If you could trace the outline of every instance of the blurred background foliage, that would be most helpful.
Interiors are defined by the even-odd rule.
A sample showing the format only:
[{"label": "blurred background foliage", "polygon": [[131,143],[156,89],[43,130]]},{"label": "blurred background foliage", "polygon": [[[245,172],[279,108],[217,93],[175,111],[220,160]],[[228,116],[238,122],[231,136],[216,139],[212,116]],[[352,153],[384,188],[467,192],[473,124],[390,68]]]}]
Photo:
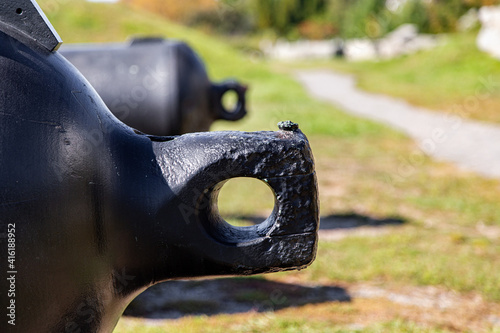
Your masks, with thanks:
[{"label": "blurred background foliage", "polygon": [[415,23],[421,32],[433,34],[456,31],[458,19],[469,10],[483,6],[500,4],[500,0],[351,0],[196,0],[180,2],[175,0],[121,0],[124,2],[162,15],[174,21],[229,35],[254,33],[271,35],[277,37],[285,37],[291,40],[302,38],[313,39],[321,39],[337,37],[346,38],[366,37],[377,38],[391,31],[403,23]]}]

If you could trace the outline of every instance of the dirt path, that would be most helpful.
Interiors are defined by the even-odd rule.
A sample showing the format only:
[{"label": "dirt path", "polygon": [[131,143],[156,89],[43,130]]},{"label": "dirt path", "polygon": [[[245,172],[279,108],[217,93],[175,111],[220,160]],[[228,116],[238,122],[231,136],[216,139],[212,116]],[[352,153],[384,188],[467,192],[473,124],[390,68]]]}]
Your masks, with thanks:
[{"label": "dirt path", "polygon": [[451,162],[466,169],[475,171],[487,177],[500,178],[500,127],[486,123],[468,120],[447,114],[434,112],[411,105],[402,100],[382,95],[365,92],[356,88],[355,78],[349,75],[341,74],[327,70],[310,70],[297,72],[296,77],[308,90],[312,95],[336,105],[348,112],[386,124],[403,131],[416,140],[423,151],[437,159]]}]

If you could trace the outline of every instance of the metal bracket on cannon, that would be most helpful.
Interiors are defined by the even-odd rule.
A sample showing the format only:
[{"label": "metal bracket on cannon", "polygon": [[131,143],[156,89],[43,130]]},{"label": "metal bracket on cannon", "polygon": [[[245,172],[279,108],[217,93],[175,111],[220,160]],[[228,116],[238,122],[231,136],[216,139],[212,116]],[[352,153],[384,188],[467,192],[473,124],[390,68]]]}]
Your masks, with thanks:
[{"label": "metal bracket on cannon", "polygon": [[7,26],[7,33],[12,34],[15,38],[31,39],[51,52],[56,51],[63,42],[62,40],[45,15],[38,5],[35,0],[19,0],[15,1],[9,0],[0,0],[0,24]]}]

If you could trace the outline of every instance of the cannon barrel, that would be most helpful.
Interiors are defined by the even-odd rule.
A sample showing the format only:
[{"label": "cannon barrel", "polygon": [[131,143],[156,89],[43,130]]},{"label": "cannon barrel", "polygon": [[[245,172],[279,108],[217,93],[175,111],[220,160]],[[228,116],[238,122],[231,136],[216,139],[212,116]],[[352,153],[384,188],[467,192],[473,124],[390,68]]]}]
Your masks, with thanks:
[{"label": "cannon barrel", "polygon": [[[0,0],[0,248],[3,253],[0,273],[1,305],[7,315],[0,323],[0,332],[111,332],[130,300],[153,284],[172,279],[225,275],[246,275],[307,267],[315,259],[319,211],[313,158],[307,139],[294,123],[282,123],[279,131],[246,133],[238,132],[194,133],[176,137],[146,135],[120,122],[107,108],[96,92],[77,70],[55,50],[60,41],[51,37],[47,20],[38,20],[32,30],[29,23],[42,17],[33,0]],[[217,195],[224,182],[235,177],[253,177],[267,183],[275,194],[275,209],[267,221],[255,226],[239,228],[227,224],[217,211]]]},{"label": "cannon barrel", "polygon": [[[229,80],[219,83],[211,83],[202,60],[186,43],[174,40],[167,40],[160,38],[140,38],[132,40],[130,44],[104,44],[63,46],[60,51],[91,83],[111,111],[126,124],[145,133],[155,135],[176,135],[193,132],[208,131],[212,123],[219,119],[233,121],[243,118],[246,114],[246,95],[247,87],[233,80]],[[230,91],[236,93],[238,100],[233,110],[226,110],[223,104],[223,96]]]}]

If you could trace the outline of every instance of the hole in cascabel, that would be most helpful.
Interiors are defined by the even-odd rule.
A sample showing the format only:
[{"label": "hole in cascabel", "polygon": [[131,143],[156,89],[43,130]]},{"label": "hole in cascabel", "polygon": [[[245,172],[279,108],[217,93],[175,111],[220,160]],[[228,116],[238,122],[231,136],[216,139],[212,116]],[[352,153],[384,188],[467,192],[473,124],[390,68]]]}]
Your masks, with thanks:
[{"label": "hole in cascabel", "polygon": [[222,104],[225,110],[229,112],[235,112],[238,101],[238,96],[236,92],[232,90],[228,90],[222,97]]},{"label": "hole in cascabel", "polygon": [[233,226],[240,227],[255,225],[264,222],[271,214],[275,204],[275,198],[272,189],[262,181],[254,178],[242,178],[231,179],[225,183],[220,191],[218,199],[218,209],[221,216],[227,223]]}]

